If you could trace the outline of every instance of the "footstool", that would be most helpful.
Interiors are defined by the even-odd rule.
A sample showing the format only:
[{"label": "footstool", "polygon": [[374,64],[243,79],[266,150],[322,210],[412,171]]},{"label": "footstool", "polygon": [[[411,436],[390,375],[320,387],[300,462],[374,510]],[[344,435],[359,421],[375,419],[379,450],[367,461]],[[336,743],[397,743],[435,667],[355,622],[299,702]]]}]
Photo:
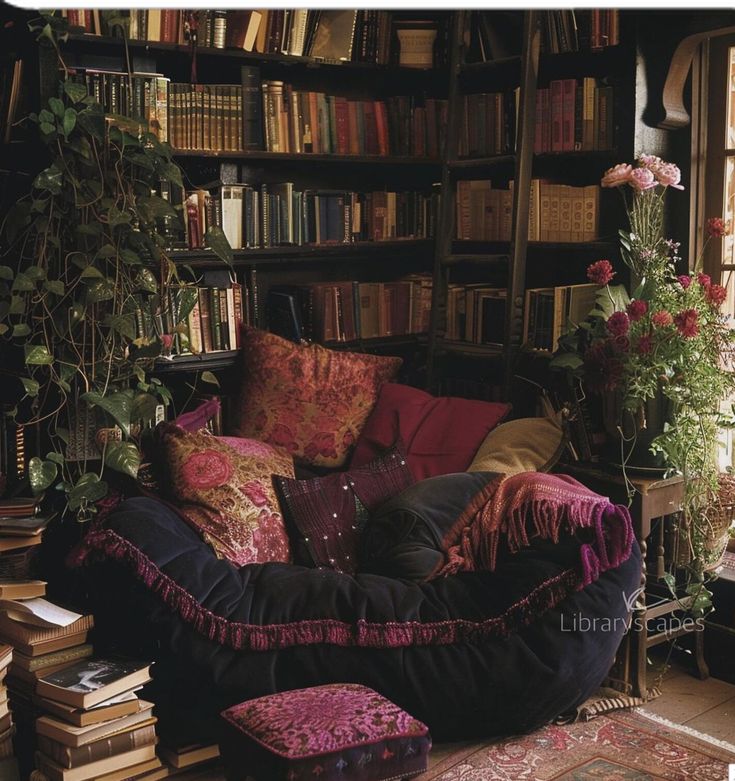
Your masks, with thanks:
[{"label": "footstool", "polygon": [[222,712],[220,747],[228,781],[333,781],[383,781],[408,778],[425,770],[431,742],[427,727],[372,689],[357,684],[332,684],[279,693],[243,702]]}]

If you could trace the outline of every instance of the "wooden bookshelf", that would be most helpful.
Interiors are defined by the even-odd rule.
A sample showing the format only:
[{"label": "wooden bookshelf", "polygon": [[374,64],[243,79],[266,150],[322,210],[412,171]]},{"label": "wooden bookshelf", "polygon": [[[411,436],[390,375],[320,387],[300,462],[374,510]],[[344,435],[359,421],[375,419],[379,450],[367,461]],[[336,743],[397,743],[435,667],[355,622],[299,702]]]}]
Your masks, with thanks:
[{"label": "wooden bookshelf", "polygon": [[174,155],[178,158],[213,158],[227,160],[238,160],[246,162],[316,163],[334,165],[370,165],[399,166],[427,166],[438,168],[442,164],[439,159],[417,156],[357,155],[346,154],[298,153],[292,153],[257,151],[224,151],[179,149],[173,148]]}]

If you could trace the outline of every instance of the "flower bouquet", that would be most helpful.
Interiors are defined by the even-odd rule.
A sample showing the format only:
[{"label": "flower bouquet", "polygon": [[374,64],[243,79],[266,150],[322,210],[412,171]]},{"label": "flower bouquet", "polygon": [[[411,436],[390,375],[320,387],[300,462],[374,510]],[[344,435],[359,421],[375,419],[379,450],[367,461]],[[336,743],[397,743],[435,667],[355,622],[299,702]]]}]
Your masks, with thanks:
[{"label": "flower bouquet", "polygon": [[[720,410],[735,388],[735,378],[730,367],[734,335],[729,317],[721,311],[728,291],[701,271],[701,255],[691,272],[680,275],[679,243],[663,237],[665,197],[670,189],[682,190],[679,167],[652,155],[642,155],[634,165],[620,163],[607,171],[601,181],[603,187],[618,189],[624,200],[630,229],[620,230],[621,257],[631,271],[632,289],[613,283],[616,273],[608,260],[599,260],[588,267],[587,277],[599,287],[595,306],[584,323],[577,324],[562,339],[551,366],[569,371],[589,390],[616,399],[619,458],[614,460],[626,467],[642,437],[647,451],[658,456],[663,467],[673,473],[683,474],[686,480],[686,509],[691,530],[690,541],[695,567],[704,569],[702,539],[706,531],[697,525],[706,522],[706,509],[718,489],[718,437],[722,426],[731,422]],[[707,221],[708,240],[725,235],[723,220],[714,218]],[[651,409],[665,409],[657,428],[651,427]]]}]

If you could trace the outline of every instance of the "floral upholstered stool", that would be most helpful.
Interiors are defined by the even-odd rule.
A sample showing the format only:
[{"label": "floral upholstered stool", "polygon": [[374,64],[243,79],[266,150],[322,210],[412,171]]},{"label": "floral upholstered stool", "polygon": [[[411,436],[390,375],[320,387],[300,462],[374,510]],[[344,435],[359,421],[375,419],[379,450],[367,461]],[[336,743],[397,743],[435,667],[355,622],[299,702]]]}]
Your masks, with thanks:
[{"label": "floral upholstered stool", "polygon": [[357,684],[333,684],[279,693],[243,702],[222,712],[223,722],[220,746],[229,781],[333,781],[383,781],[408,778],[425,770],[431,742],[427,727],[373,690]]}]

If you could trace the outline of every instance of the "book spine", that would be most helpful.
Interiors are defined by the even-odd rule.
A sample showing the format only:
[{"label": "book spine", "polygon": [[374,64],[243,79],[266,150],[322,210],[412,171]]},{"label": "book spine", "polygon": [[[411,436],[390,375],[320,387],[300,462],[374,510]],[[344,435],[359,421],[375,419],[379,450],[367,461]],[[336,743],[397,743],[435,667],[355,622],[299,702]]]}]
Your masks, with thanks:
[{"label": "book spine", "polygon": [[563,137],[563,80],[556,80],[551,82],[550,89],[551,111],[551,152],[560,152],[564,150]]},{"label": "book spine", "polygon": [[211,311],[210,302],[210,294],[208,288],[199,288],[199,299],[200,319],[203,349],[205,353],[213,352],[214,344],[212,336],[212,329],[210,311]]},{"label": "book spine", "polygon": [[151,724],[145,727],[112,735],[104,739],[74,748],[63,745],[44,735],[38,735],[38,746],[39,750],[66,769],[75,768],[128,751],[156,743],[155,725]]}]

